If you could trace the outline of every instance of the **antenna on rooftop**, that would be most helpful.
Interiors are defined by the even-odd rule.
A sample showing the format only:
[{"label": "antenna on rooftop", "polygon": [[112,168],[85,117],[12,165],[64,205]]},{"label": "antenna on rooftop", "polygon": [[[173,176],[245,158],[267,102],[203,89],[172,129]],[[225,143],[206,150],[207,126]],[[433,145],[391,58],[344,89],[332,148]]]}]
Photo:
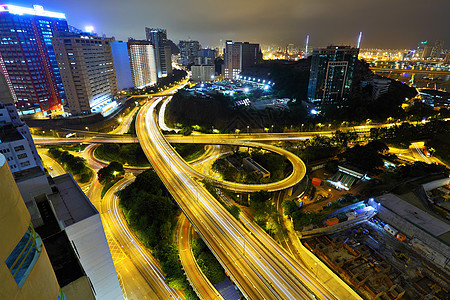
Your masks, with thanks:
[{"label": "antenna on rooftop", "polygon": [[309,42],[310,36],[311,35],[307,34],[306,39],[305,54],[307,57]]},{"label": "antenna on rooftop", "polygon": [[362,36],[363,33],[361,32],[360,31],[357,44],[357,48],[359,49],[360,47]]}]

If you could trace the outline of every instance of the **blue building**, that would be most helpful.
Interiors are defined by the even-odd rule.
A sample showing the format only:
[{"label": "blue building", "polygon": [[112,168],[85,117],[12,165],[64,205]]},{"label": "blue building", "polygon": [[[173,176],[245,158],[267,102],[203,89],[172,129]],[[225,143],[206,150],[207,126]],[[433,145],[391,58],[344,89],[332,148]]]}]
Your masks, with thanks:
[{"label": "blue building", "polygon": [[13,5],[0,5],[0,71],[4,74],[19,111],[28,112],[62,110],[65,100],[65,93],[61,77],[52,44],[51,39],[56,31],[68,32],[68,26],[63,13],[45,11],[42,6],[36,5],[31,8],[21,7]]},{"label": "blue building", "polygon": [[131,71],[129,55],[127,46],[127,42],[117,41],[111,42],[111,48],[115,70],[118,87],[119,90],[127,89],[133,87],[132,75]]},{"label": "blue building", "polygon": [[349,46],[329,46],[325,48],[314,49],[311,62],[310,75],[308,89],[308,101],[314,104],[320,105],[329,104],[336,104],[348,97],[352,84],[355,67],[359,52],[359,48],[353,48]]}]

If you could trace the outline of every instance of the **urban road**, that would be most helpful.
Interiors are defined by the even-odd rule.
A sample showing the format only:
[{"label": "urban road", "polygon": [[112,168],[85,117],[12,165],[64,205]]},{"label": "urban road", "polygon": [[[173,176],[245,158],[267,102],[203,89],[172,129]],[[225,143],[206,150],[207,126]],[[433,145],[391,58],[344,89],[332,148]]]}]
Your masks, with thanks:
[{"label": "urban road", "polygon": [[[191,223],[207,244],[244,294],[251,299],[312,299],[317,297],[326,299],[351,298],[359,298],[351,289],[340,289],[340,296],[336,295],[334,291],[330,290],[307,272],[304,272],[300,265],[277,244],[271,239],[254,233],[232,217],[206,190],[195,178],[195,173],[174,150],[159,130],[156,120],[156,107],[161,99],[151,101],[142,108],[136,120],[137,135],[143,149],[152,165]],[[289,187],[290,182],[285,188]]]}]

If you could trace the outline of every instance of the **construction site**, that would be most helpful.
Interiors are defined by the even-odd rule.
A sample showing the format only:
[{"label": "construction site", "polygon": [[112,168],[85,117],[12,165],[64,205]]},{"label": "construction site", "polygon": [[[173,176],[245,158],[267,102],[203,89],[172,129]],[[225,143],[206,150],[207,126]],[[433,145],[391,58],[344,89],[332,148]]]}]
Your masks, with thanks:
[{"label": "construction site", "polygon": [[418,253],[412,250],[411,246],[404,240],[402,235],[392,235],[380,220],[375,218],[355,227],[329,235],[320,236],[304,240],[304,245],[333,270],[339,276],[355,289],[364,299],[449,299],[450,284],[448,270],[444,270],[423,257]]}]

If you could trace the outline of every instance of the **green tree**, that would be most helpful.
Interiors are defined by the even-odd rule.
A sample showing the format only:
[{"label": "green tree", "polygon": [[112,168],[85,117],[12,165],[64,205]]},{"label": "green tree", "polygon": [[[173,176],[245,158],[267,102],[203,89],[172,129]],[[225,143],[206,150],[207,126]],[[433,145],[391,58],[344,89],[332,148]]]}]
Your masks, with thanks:
[{"label": "green tree", "polygon": [[103,184],[105,184],[113,180],[118,176],[123,176],[125,173],[123,166],[123,165],[117,162],[111,162],[109,165],[102,168],[97,172],[99,182]]}]

